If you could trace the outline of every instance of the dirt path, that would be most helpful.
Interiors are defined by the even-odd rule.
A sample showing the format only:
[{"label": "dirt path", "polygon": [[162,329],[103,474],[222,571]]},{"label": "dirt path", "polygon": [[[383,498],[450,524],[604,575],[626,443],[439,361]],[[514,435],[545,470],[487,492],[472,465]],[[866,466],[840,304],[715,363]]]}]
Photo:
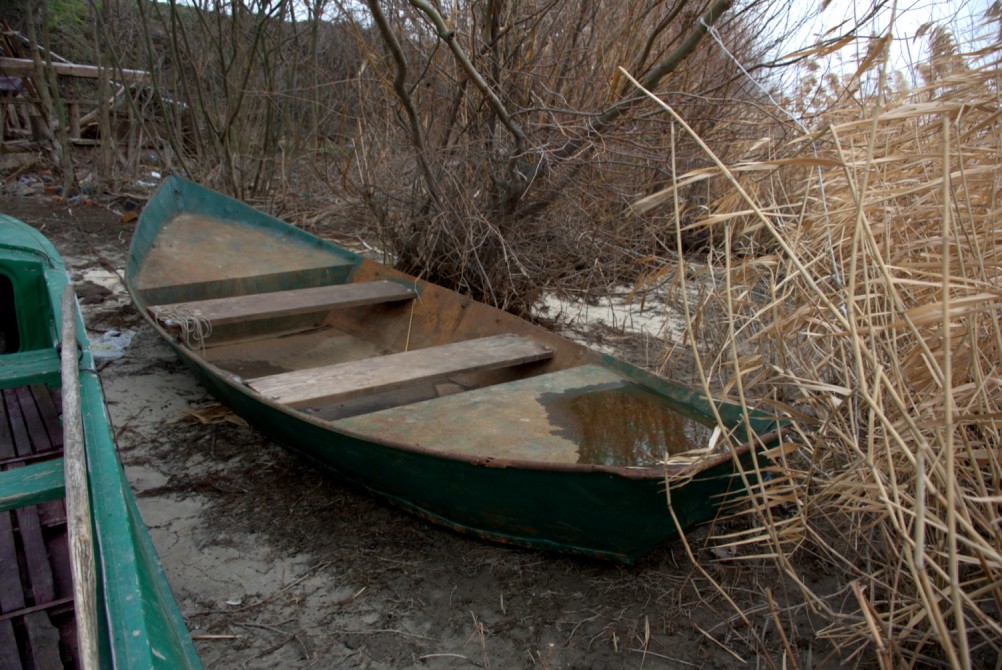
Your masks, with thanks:
[{"label": "dirt path", "polygon": [[[743,626],[727,627],[735,615],[707,582],[694,576],[681,544],[666,547],[634,566],[624,567],[499,546],[459,536],[377,502],[322,475],[249,428],[212,409],[212,401],[135,312],[116,277],[123,269],[132,227],[111,210],[93,205],[74,209],[38,197],[0,198],[0,210],[40,228],[62,253],[77,284],[92,338],[111,330],[135,332],[124,357],[108,364],[101,373],[121,457],[170,581],[207,668],[470,668],[730,668],[755,662],[755,651],[741,641]],[[707,569],[739,598],[756,574],[706,561]],[[760,639],[778,644],[765,610],[757,623]],[[705,529],[689,535],[695,551],[707,540]]]}]

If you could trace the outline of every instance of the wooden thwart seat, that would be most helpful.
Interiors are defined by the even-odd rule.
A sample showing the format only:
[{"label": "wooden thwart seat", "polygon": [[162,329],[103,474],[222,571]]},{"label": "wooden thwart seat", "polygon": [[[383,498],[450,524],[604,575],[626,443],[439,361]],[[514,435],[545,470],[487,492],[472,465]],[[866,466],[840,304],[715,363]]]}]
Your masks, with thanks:
[{"label": "wooden thwart seat", "polygon": [[194,317],[206,320],[215,325],[275,317],[280,317],[338,308],[344,308],[412,299],[417,295],[412,288],[393,282],[384,280],[354,284],[341,284],[179,303],[151,306],[150,310],[154,318],[162,322],[181,316]]},{"label": "wooden thwart seat", "polygon": [[59,457],[42,462],[20,467],[16,467],[0,472],[0,512],[5,512],[62,498],[64,497],[64,459]]},{"label": "wooden thwart seat", "polygon": [[27,385],[37,383],[50,383],[59,381],[60,359],[59,352],[53,348],[41,350],[36,350],[10,354],[0,355],[0,389]]},{"label": "wooden thwart seat", "polygon": [[250,380],[245,383],[268,398],[293,407],[323,404],[400,388],[415,383],[439,380],[458,373],[482,371],[549,359],[554,355],[550,349],[527,338],[515,335],[499,335],[344,363],[277,374]]}]

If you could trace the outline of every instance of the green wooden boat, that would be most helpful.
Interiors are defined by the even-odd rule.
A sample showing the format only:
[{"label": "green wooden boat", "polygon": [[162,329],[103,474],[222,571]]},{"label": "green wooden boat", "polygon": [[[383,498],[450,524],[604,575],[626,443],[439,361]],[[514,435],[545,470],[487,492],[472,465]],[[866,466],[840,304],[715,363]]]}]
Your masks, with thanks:
[{"label": "green wooden boat", "polygon": [[[141,215],[131,246],[126,281],[136,306],[211,392],[256,427],[333,474],[422,517],[466,533],[506,543],[628,562],[664,543],[682,528],[711,517],[721,502],[748,481],[734,474],[739,460],[746,466],[778,437],[776,421],[757,411],[743,421],[740,408],[720,403],[566,339],[506,313],[359,256],[219,194],[175,177],[162,184]],[[734,439],[732,449],[710,449],[715,410]]]},{"label": "green wooden boat", "polygon": [[97,373],[65,266],[51,243],[31,227],[0,214],[0,651],[1,668],[202,668],[117,456]]}]

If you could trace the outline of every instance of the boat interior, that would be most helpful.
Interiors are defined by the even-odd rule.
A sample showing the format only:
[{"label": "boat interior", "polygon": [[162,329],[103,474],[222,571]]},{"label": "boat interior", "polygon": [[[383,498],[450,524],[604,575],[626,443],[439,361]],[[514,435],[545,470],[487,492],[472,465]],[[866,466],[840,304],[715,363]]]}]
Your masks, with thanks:
[{"label": "boat interior", "polygon": [[[66,508],[60,492],[63,487],[63,439],[60,419],[62,411],[59,387],[60,359],[49,332],[35,327],[35,321],[45,325],[45,319],[20,320],[15,298],[25,295],[37,297],[44,291],[39,271],[34,273],[26,264],[0,264],[0,490],[0,646],[3,668],[48,668],[77,667],[77,644]],[[40,315],[49,304],[47,299],[30,307]]]},{"label": "boat interior", "polygon": [[596,353],[516,317],[311,238],[293,239],[289,233],[260,229],[223,219],[182,212],[165,222],[150,245],[132,283],[151,316],[197,356],[268,399],[350,431],[385,440],[459,453],[490,451],[493,457],[521,460],[653,467],[671,455],[707,447],[713,419],[687,414],[674,400],[646,386]]}]

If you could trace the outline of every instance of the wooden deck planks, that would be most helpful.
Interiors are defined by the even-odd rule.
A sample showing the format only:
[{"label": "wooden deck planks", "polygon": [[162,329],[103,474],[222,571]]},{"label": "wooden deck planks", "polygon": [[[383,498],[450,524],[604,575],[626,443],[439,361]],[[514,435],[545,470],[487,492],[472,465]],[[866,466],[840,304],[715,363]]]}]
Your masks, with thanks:
[{"label": "wooden deck planks", "polygon": [[11,443],[15,454],[22,457],[31,455],[33,452],[27,426],[24,417],[24,412],[21,407],[18,391],[20,389],[4,389],[3,394],[4,402],[9,423]]},{"label": "wooden deck planks", "polygon": [[384,280],[354,284],[341,284],[179,303],[150,307],[150,312],[158,321],[165,323],[172,318],[193,316],[208,321],[214,325],[222,325],[237,322],[295,315],[328,310],[414,299],[416,292],[411,288],[398,283]]},{"label": "wooden deck planks", "polygon": [[21,670],[23,667],[20,661],[19,653],[17,651],[17,642],[12,623],[8,620],[0,621],[0,650],[4,650],[0,655],[0,670]]},{"label": "wooden deck planks", "polygon": [[63,433],[61,423],[61,409],[58,394],[54,394],[44,384],[32,384],[30,390],[41,422],[48,436],[50,451],[60,450],[63,445]]},{"label": "wooden deck planks", "polygon": [[51,602],[55,597],[55,585],[39,517],[39,511],[36,505],[19,509],[15,512],[22,544],[25,556],[26,570],[33,602],[37,604]]},{"label": "wooden deck planks", "polygon": [[52,624],[50,618],[46,612],[32,612],[24,616],[24,625],[30,645],[35,668],[39,670],[62,670],[64,666],[60,657],[59,647],[60,635],[58,628]]},{"label": "wooden deck planks", "polygon": [[16,459],[21,460],[15,449],[13,437],[11,433],[9,418],[6,406],[6,397],[0,392],[0,461],[11,460]]},{"label": "wooden deck planks", "polygon": [[[69,581],[68,564],[63,555],[68,553],[61,500],[53,500],[42,504],[29,504],[9,512],[0,512],[0,647],[7,650],[0,669],[28,667],[41,668],[63,668],[59,641],[72,631],[64,632],[68,604],[72,609],[72,600],[65,597],[64,592]],[[15,480],[22,475],[37,475],[45,488],[51,489],[55,480],[60,478],[61,435],[58,404],[49,388],[42,385],[6,388],[0,394],[0,459],[7,459],[3,480]],[[26,466],[22,460],[39,457],[55,459]],[[32,477],[27,477],[21,484],[33,489]],[[50,490],[45,497],[54,495]]]},{"label": "wooden deck planks", "polygon": [[51,400],[44,388],[36,386],[29,387],[20,387],[13,390],[17,397],[18,406],[21,412],[25,430],[29,439],[29,444],[22,455],[30,453],[49,453],[61,446],[61,437],[54,438],[54,433],[49,429],[58,431],[58,423],[53,428],[46,424],[46,418],[50,419],[54,418],[58,421],[58,415],[45,416],[42,409],[39,405],[39,398],[43,398],[43,402],[48,401],[51,407]]},{"label": "wooden deck planks", "polygon": [[0,613],[4,613],[22,609],[26,606],[19,573],[13,526],[10,513],[0,513],[0,569],[0,609]]},{"label": "wooden deck planks", "polygon": [[554,355],[550,349],[527,338],[515,335],[498,335],[345,363],[278,374],[246,381],[249,386],[263,395],[276,401],[294,407],[322,404],[400,388],[412,384],[442,379],[458,373],[489,370],[549,359]]}]

